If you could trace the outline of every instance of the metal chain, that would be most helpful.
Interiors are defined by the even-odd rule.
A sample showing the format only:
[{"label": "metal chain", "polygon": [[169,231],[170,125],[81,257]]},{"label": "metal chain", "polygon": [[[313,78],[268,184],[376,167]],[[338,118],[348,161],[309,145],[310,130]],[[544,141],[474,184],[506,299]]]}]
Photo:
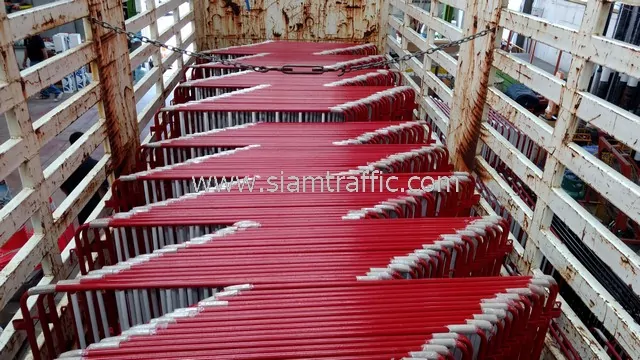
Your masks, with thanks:
[{"label": "metal chain", "polygon": [[433,47],[425,51],[420,51],[412,53],[396,58],[377,62],[351,66],[347,65],[336,67],[331,67],[307,65],[286,65],[278,67],[258,66],[246,64],[199,52],[195,52],[162,43],[158,41],[126,30],[97,19],[91,18],[92,22],[99,25],[104,28],[126,36],[131,40],[135,39],[159,48],[163,48],[173,52],[212,62],[216,62],[227,66],[231,66],[240,70],[250,70],[263,73],[272,71],[281,72],[285,74],[320,74],[330,72],[340,72],[340,75],[356,70],[381,67],[410,60],[411,58],[424,56],[444,49],[462,44],[487,35],[495,30],[495,28],[489,28],[461,39],[444,44],[437,47]]}]

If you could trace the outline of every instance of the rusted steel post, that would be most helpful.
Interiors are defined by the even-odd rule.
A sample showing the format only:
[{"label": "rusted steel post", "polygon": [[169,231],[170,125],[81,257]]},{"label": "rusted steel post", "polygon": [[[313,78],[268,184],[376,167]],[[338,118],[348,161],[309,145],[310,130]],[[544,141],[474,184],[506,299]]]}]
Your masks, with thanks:
[{"label": "rusted steel post", "polygon": [[[457,73],[453,98],[453,103],[447,135],[447,144],[452,154],[452,159],[455,169],[459,171],[470,171],[474,169],[474,164],[489,84],[490,75],[493,58],[493,50],[500,39],[501,30],[497,30],[488,35],[460,45]],[[501,0],[468,0],[464,14],[463,35],[468,36],[486,29],[497,27],[501,10],[505,2]]]},{"label": "rusted steel post", "polygon": [[[112,165],[115,176],[128,173],[134,169],[135,150],[140,143],[131,66],[129,59],[128,45],[126,36],[117,34],[101,27],[95,23],[91,23],[91,36],[94,43],[97,56],[96,60],[92,65],[92,72],[98,72],[102,91],[102,108],[98,112],[105,118],[109,145],[108,151],[112,154]],[[90,16],[125,29],[121,0],[89,0],[89,10]]]}]

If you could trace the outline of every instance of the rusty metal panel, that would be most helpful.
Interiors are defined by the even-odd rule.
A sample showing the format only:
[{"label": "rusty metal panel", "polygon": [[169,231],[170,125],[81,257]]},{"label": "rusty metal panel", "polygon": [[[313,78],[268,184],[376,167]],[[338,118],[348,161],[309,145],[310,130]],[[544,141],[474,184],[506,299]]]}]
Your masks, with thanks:
[{"label": "rusty metal panel", "polygon": [[34,35],[87,16],[88,14],[88,7],[87,0],[64,0],[54,2],[15,13],[9,15],[11,29],[14,41],[22,39],[29,35]]},{"label": "rusty metal panel", "polygon": [[209,49],[240,45],[268,40],[325,41],[344,41],[360,43],[368,42],[377,43],[380,29],[379,18],[381,10],[381,2],[373,0],[251,0],[247,2],[240,0],[214,0],[208,1],[196,0],[197,45],[201,49]]}]

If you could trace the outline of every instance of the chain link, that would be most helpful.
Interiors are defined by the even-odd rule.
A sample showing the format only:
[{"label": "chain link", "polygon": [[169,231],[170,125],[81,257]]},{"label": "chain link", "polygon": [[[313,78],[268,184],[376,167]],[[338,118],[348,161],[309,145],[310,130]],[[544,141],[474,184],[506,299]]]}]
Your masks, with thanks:
[{"label": "chain link", "polygon": [[241,63],[237,61],[229,60],[199,52],[195,52],[162,43],[158,41],[126,30],[97,19],[91,18],[92,22],[99,25],[104,28],[126,36],[132,40],[137,40],[150,45],[184,55],[212,62],[216,62],[227,66],[231,66],[240,70],[250,70],[262,73],[274,71],[286,74],[321,74],[329,72],[340,72],[340,75],[353,71],[371,68],[377,68],[408,61],[413,58],[416,58],[465,43],[487,35],[495,30],[495,28],[486,29],[461,39],[422,51],[407,54],[403,56],[387,60],[377,62],[351,66],[345,65],[338,67],[331,67],[307,65],[285,65],[280,67],[258,66]]}]

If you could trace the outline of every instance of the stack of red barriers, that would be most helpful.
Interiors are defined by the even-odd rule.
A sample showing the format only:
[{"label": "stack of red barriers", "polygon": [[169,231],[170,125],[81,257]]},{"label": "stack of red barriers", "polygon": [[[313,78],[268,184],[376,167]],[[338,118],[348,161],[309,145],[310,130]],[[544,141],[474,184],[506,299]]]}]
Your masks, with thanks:
[{"label": "stack of red barriers", "polygon": [[[539,359],[550,320],[558,315],[556,283],[549,277],[500,277],[501,266],[511,250],[508,221],[498,216],[474,216],[476,181],[470,174],[452,171],[447,149],[436,143],[426,122],[413,120],[415,94],[411,87],[398,86],[400,77],[386,70],[360,71],[342,78],[333,73],[309,76],[237,71],[231,75],[202,71],[199,76],[219,76],[181,84],[175,105],[158,111],[152,142],[140,146],[138,172],[123,176],[112,185],[112,216],[83,225],[75,235],[80,276],[45,287],[34,287],[23,298],[23,318],[14,325],[25,330],[35,358],[93,359]],[[278,41],[215,51],[230,59],[261,59],[270,63],[329,64],[375,61],[375,46],[347,44],[300,43],[291,51]],[[65,294],[70,304],[61,311],[51,311],[59,294]],[[36,297],[37,315],[30,314],[26,306],[29,296]],[[195,68],[222,69],[227,65],[199,63]]]}]

